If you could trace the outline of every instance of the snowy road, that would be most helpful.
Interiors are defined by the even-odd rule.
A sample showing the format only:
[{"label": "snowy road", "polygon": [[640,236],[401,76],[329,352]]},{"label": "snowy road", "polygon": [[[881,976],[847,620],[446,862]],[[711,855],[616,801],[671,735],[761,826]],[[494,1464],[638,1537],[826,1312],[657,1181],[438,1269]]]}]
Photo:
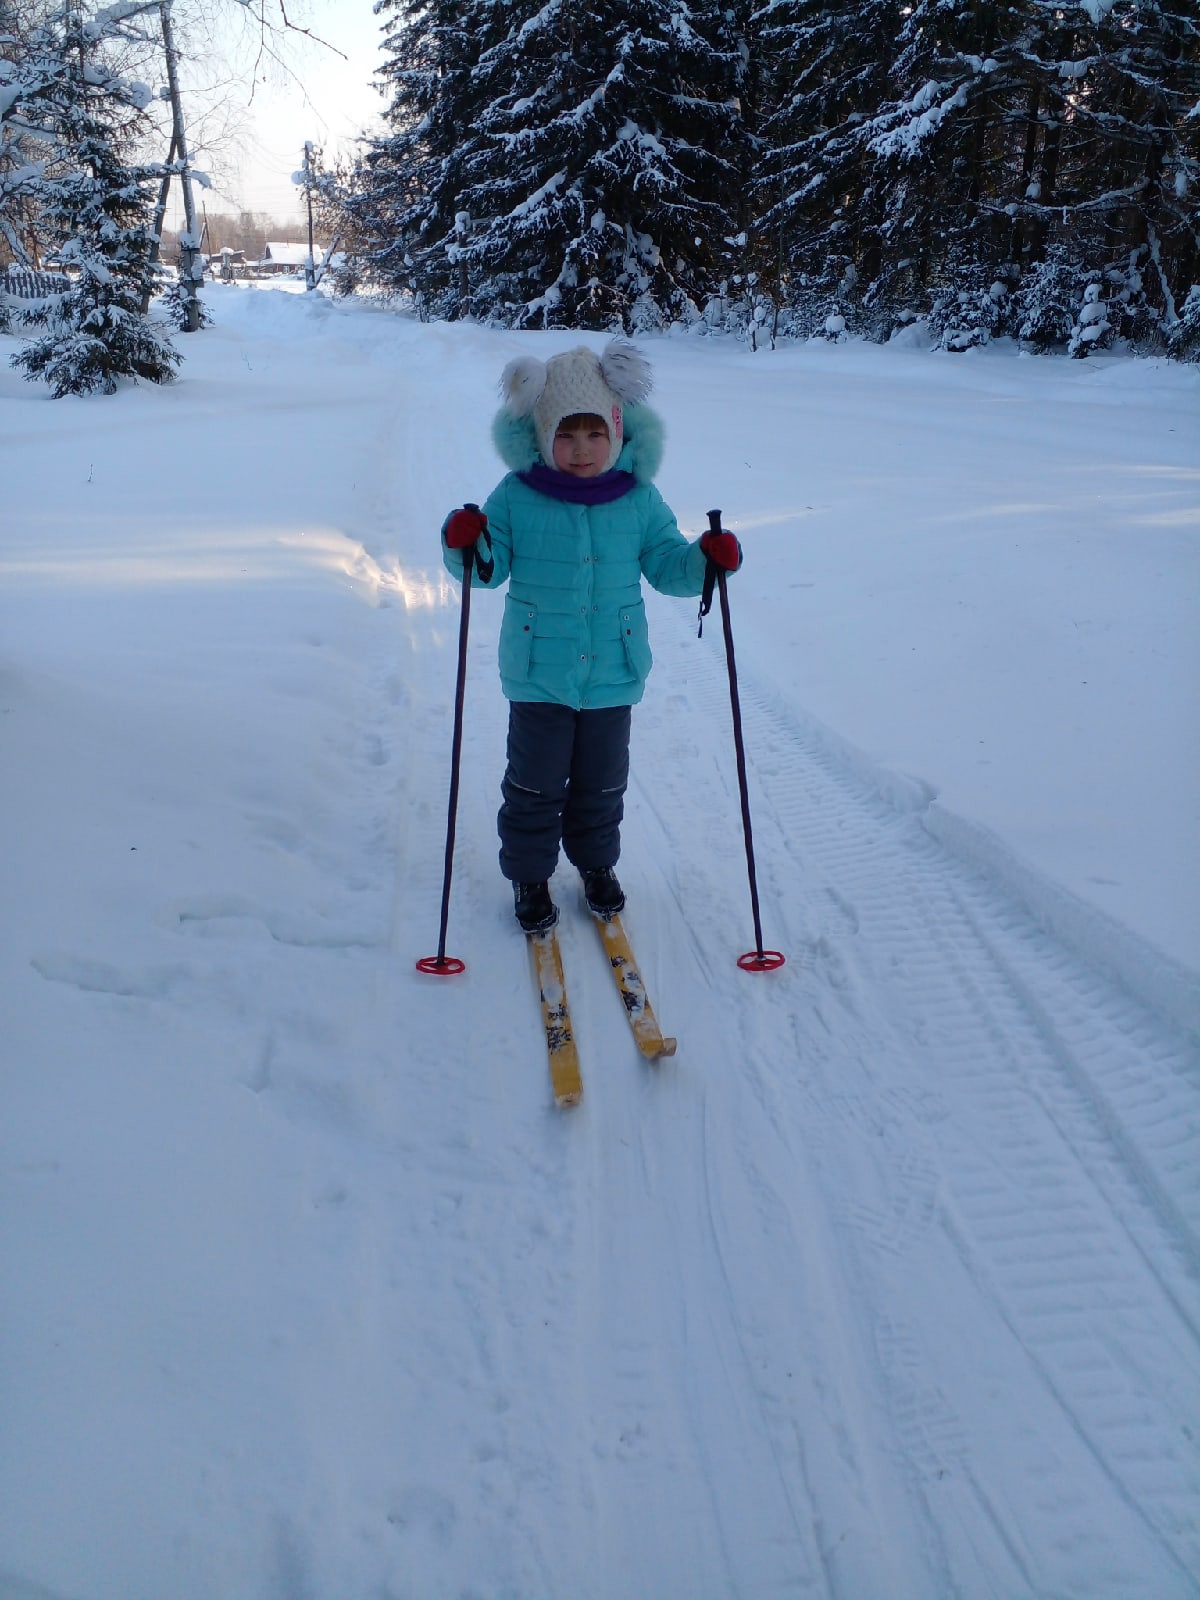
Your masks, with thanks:
[{"label": "snowy road", "polygon": [[[305,399],[281,312],[280,335],[213,345],[187,404],[224,476],[196,469],[188,521],[168,557],[114,491],[85,583],[67,558],[27,578],[11,626],[3,734],[24,787],[3,816],[30,837],[33,860],[5,888],[29,912],[4,934],[12,1050],[5,1089],[0,1270],[13,1315],[0,1335],[0,1600],[1193,1600],[1200,1592],[1200,1077],[1196,1040],[1045,931],[1003,885],[951,852],[926,784],[873,771],[816,724],[785,658],[768,674],[751,561],[732,586],[765,940],[789,955],[778,974],[744,975],[733,961],[752,941],[719,619],[696,641],[694,605],[649,597],[657,674],[638,714],[623,866],[630,929],[662,1024],[681,1041],[673,1061],[641,1062],[569,873],[559,872],[564,960],[586,1087],[579,1109],[553,1110],[526,953],[496,871],[492,825],[505,728],[493,667],[499,605],[475,605],[450,949],[470,965],[451,983],[412,970],[436,942],[459,593],[438,568],[429,533],[477,440],[430,452],[461,428],[462,395],[490,384],[503,341],[422,329],[420,416],[369,404],[397,383],[395,363],[327,337],[320,395]],[[228,407],[241,366],[255,374],[246,399]]]}]

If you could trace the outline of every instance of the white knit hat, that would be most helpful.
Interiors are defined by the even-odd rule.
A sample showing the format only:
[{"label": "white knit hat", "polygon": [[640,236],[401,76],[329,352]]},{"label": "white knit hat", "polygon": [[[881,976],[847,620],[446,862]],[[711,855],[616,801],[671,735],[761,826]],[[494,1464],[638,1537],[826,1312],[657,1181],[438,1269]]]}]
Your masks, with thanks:
[{"label": "white knit hat", "polygon": [[652,389],[652,378],[648,362],[633,345],[622,339],[611,340],[600,357],[584,345],[542,362],[534,357],[519,357],[505,366],[500,386],[507,410],[516,417],[532,417],[540,455],[545,465],[553,465],[553,440],[562,418],[578,414],[598,414],[609,428],[610,447],[604,470],[614,467],[624,443],[624,405],[641,403]]}]

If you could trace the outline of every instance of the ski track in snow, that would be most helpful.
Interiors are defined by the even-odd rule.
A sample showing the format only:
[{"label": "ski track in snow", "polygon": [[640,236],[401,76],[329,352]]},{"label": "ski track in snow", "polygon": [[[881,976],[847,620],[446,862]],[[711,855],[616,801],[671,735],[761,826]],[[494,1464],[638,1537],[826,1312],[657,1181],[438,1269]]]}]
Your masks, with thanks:
[{"label": "ski track in snow", "polygon": [[[705,866],[740,848],[733,769],[688,736],[698,720],[729,717],[719,631],[696,647],[687,607],[659,607],[660,698],[640,711],[625,858],[634,933],[660,1015],[684,1040],[676,1063],[638,1063],[568,872],[558,874],[569,988],[585,1066],[586,1106],[570,1120],[551,1112],[531,993],[526,1031],[490,1029],[487,991],[530,985],[494,861],[490,823],[504,742],[493,689],[494,597],[476,596],[453,927],[486,967],[468,1004],[415,989],[410,1003],[445,1009],[448,1061],[472,1064],[464,1086],[430,1063],[408,1084],[410,1125],[463,1125],[462,1148],[421,1155],[441,1192],[425,1222],[450,1248],[410,1378],[441,1366],[425,1403],[450,1423],[474,1419],[467,1470],[397,1490],[385,1514],[401,1545],[435,1570],[495,1570],[503,1594],[801,1596],[1078,1594],[1193,1594],[1200,1555],[1196,1494],[1197,1201],[1194,1054],[1182,1039],[1050,939],[988,882],[957,864],[921,826],[920,808],[892,807],[807,732],[775,694],[742,677],[765,931],[792,959],[774,978],[738,974],[730,938],[749,918],[725,871]],[[365,747],[388,751],[389,684],[405,684],[405,777],[386,810],[408,820],[397,848],[395,951],[415,949],[402,908],[437,905],[444,819],[422,777],[444,765],[458,594],[437,575],[380,592],[405,609],[399,661],[378,666],[386,714]],[[699,788],[711,795],[704,834],[679,851],[672,822]],[[412,1185],[391,1179],[377,1216],[412,1217]],[[360,1292],[399,1333],[409,1320],[373,1279]],[[403,1263],[415,1224],[398,1222],[378,1258]],[[496,1116],[510,1143],[488,1155]],[[677,1018],[683,995],[702,1003]]]},{"label": "ski track in snow", "polygon": [[[690,604],[650,598],[658,668],[635,725],[623,864],[629,927],[659,1019],[681,1042],[674,1061],[640,1062],[570,871],[558,873],[562,946],[586,1093],[577,1111],[553,1110],[526,951],[496,869],[493,821],[505,736],[495,676],[496,596],[475,596],[449,951],[469,960],[464,979],[429,980],[411,969],[436,944],[459,594],[435,560],[407,563],[443,514],[444,472],[399,410],[364,444],[365,486],[345,572],[373,604],[349,725],[330,735],[326,827],[313,827],[312,799],[248,782],[239,818],[268,856],[286,857],[327,891],[293,910],[221,884],[157,907],[179,958],[132,967],[47,948],[35,970],[93,1028],[140,1026],[169,1058],[214,1060],[254,1137],[280,1143],[291,1189],[219,1228],[273,1229],[270,1280],[251,1289],[243,1344],[225,1354],[224,1380],[247,1395],[243,1441],[215,1438],[197,1401],[190,1457],[171,1457],[193,1519],[188,1540],[147,1532],[144,1574],[106,1572],[93,1593],[457,1600],[930,1600],[1185,1600],[1200,1593],[1200,1136],[1196,1044],[1048,935],[994,883],[953,858],[922,824],[923,797],[867,782],[778,689],[741,670],[764,939],[789,955],[778,974],[743,975],[733,958],[752,942],[732,745],[704,731],[730,719],[718,617],[698,644]],[[424,429],[452,430],[469,357],[447,339],[445,390],[425,398]],[[0,1596],[45,1592],[0,1572]],[[267,1473],[247,1500],[242,1460]]]},{"label": "ski track in snow", "polygon": [[[989,883],[964,871],[922,828],[919,814],[890,808],[742,673],[765,942],[791,949],[787,997],[780,977],[721,981],[709,955],[694,959],[733,1017],[721,1031],[731,1054],[718,1070],[740,1073],[799,1168],[816,1164],[839,1203],[828,1224],[856,1305],[872,1308],[872,1372],[928,1528],[953,1524],[936,1510],[958,1478],[996,1532],[1001,1593],[1135,1593],[1154,1572],[1154,1592],[1192,1593],[1200,1560],[1196,1511],[1197,1154],[1195,1050],[1046,936]],[[938,1330],[936,1297],[959,1274],[985,1317],[1012,1335],[1026,1405],[1005,1385],[1002,1398],[1028,1429],[1022,1477],[1044,1486],[1014,1515],[1015,1484],[993,1485],[995,1462],[974,1457],[979,1394],[956,1395],[947,1382],[960,1329]],[[639,796],[668,839],[672,816],[700,786],[714,794],[706,850],[716,858],[729,849],[738,799],[724,772],[696,770],[686,731],[693,718],[729,717],[723,660],[711,651],[702,666],[681,625],[666,656],[658,617],[662,677],[690,687],[667,698],[671,728]],[[897,1569],[893,1593],[974,1592],[961,1553],[945,1552],[942,1574]],[[749,908],[723,902],[719,878],[701,876],[691,900],[715,905],[706,927],[749,929]],[[1055,1480],[1079,1484],[1081,1472],[1110,1507],[1111,1545],[1094,1533],[1095,1500],[1083,1494],[1074,1508],[1054,1498]],[[876,1592],[881,1568],[837,1575],[832,1563],[831,1593]],[[1041,1514],[1056,1541],[1040,1570],[1025,1548]],[[792,1244],[757,1265],[803,1258],[801,1214],[792,1221]],[[776,1194],[797,1190],[785,1159],[774,1177]],[[930,1302],[911,1292],[914,1268],[930,1290]],[[761,1227],[738,1230],[738,1257]],[[1071,1566],[1088,1545],[1086,1580]],[[826,1527],[818,1495],[811,1514]]]}]

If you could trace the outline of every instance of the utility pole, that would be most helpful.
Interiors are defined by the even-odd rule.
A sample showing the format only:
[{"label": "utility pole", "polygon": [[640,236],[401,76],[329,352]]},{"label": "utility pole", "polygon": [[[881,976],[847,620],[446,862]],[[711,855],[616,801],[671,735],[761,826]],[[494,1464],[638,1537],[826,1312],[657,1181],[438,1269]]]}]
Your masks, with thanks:
[{"label": "utility pole", "polygon": [[159,10],[161,18],[173,127],[172,150],[177,161],[184,202],[185,230],[180,240],[180,278],[185,315],[184,332],[196,331],[201,323],[198,290],[204,273],[199,264],[199,240],[178,74],[178,60],[171,19],[172,0],[160,0]]},{"label": "utility pole", "polygon": [[[176,156],[176,139],[173,131],[167,159],[166,168],[161,179],[154,215],[150,260],[152,264],[159,261],[161,253],[161,238],[164,225],[171,174],[171,168]],[[144,316],[148,311],[153,289],[152,280],[148,280],[143,295],[141,311]]]},{"label": "utility pole", "polygon": [[308,253],[305,270],[306,292],[315,290],[316,280],[314,248],[313,203],[312,201],[314,172],[312,164],[313,148],[311,141],[306,141],[304,147],[304,183],[307,206],[308,232]]}]

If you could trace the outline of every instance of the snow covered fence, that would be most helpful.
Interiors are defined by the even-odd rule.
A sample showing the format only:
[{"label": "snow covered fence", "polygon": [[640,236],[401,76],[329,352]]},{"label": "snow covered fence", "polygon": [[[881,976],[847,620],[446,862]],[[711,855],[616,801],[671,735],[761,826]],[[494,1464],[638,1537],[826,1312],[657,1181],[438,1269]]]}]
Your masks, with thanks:
[{"label": "snow covered fence", "polygon": [[63,274],[43,271],[18,265],[10,265],[0,273],[0,299],[19,302],[19,309],[31,309],[31,303],[42,304],[69,291],[71,281]]}]

